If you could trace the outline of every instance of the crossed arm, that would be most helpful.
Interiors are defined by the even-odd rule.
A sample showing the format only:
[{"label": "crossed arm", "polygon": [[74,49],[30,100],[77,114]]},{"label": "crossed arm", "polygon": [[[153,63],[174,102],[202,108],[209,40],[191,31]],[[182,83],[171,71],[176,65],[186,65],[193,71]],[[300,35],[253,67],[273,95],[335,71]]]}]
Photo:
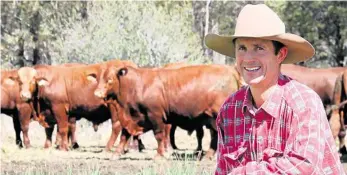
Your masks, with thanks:
[{"label": "crossed arm", "polygon": [[[297,120],[292,123],[290,135],[287,141],[285,150],[284,151],[267,148],[263,151],[263,158],[259,161],[251,161],[236,167],[231,168],[228,173],[227,167],[230,160],[225,158],[226,155],[218,154],[216,175],[223,174],[311,174],[316,173],[320,174],[324,173],[316,171],[323,171],[322,164],[325,152],[326,139],[332,139],[331,133],[329,131],[328,122],[325,116],[324,110],[322,110],[309,108],[300,114]],[[224,146],[222,141],[219,141],[218,146],[218,150],[222,149]],[[339,163],[334,159],[331,165],[335,165]],[[223,139],[220,133],[218,138],[223,140]],[[331,167],[330,171],[336,171],[333,167]],[[328,173],[330,168],[324,170]],[[328,137],[324,135],[328,133]],[[343,172],[339,173],[343,175]],[[218,117],[223,117],[222,115]]]}]

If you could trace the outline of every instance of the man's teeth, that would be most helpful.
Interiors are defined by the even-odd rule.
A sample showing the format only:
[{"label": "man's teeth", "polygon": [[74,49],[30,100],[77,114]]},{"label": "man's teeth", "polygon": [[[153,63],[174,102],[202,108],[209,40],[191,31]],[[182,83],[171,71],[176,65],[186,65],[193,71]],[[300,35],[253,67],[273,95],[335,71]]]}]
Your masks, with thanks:
[{"label": "man's teeth", "polygon": [[248,68],[245,67],[245,70],[250,71],[256,71],[260,69],[260,66],[256,67]]}]

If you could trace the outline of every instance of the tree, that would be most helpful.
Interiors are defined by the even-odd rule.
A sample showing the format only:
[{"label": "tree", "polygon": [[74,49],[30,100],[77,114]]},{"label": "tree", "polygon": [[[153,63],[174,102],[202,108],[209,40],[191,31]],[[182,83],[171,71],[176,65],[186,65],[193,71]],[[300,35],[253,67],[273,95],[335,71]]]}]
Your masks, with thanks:
[{"label": "tree", "polygon": [[301,1],[294,2],[281,2],[283,3],[267,2],[273,9],[278,12],[285,23],[287,28],[287,32],[298,34],[307,39],[316,48],[316,54],[314,58],[302,64],[317,67],[326,66],[346,66],[347,58],[347,26],[347,2],[339,1],[340,2],[317,1],[311,2]]}]

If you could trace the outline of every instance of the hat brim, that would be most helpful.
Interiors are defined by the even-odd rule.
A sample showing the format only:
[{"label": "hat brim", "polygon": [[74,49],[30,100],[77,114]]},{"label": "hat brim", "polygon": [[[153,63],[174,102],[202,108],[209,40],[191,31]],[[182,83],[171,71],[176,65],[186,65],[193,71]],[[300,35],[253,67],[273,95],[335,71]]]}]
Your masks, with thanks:
[{"label": "hat brim", "polygon": [[263,39],[278,41],[285,45],[288,49],[288,53],[286,59],[281,63],[288,64],[295,63],[307,60],[314,56],[315,50],[309,42],[303,38],[297,35],[288,33],[272,36],[261,36],[257,37],[251,36],[235,36],[237,35],[229,36],[223,36],[215,34],[209,34],[205,36],[205,43],[207,47],[221,54],[235,58],[235,47],[232,41],[236,38],[245,37],[249,37]]}]

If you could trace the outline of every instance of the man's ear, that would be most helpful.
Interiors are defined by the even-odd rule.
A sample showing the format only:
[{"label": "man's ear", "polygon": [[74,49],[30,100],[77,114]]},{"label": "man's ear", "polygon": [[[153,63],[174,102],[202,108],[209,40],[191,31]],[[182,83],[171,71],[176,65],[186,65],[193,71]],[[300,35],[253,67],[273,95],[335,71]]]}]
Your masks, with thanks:
[{"label": "man's ear", "polygon": [[278,57],[278,61],[281,63],[284,61],[287,56],[288,52],[288,48],[285,46],[283,47],[279,50],[279,51],[277,55]]}]

